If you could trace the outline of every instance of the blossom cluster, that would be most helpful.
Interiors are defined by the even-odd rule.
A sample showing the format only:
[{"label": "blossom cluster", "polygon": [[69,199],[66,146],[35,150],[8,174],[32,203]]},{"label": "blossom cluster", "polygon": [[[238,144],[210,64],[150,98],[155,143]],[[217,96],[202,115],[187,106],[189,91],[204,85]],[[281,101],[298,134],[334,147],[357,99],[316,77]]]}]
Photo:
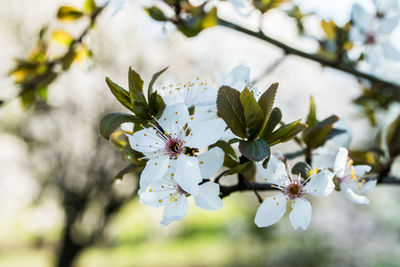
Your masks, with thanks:
[{"label": "blossom cluster", "polygon": [[[215,210],[223,208],[222,198],[226,196],[223,189],[226,185],[220,184],[220,178],[225,175],[237,174],[239,179],[246,180],[246,184],[260,184],[277,193],[265,198],[260,198],[261,202],[254,219],[255,224],[262,228],[276,223],[284,214],[289,202],[290,208],[289,218],[294,229],[307,229],[311,219],[312,202],[306,196],[328,197],[334,189],[342,192],[350,200],[359,204],[368,204],[369,200],[364,195],[376,185],[376,180],[364,179],[365,174],[372,169],[367,165],[354,165],[347,150],[352,136],[335,115],[323,121],[322,125],[330,126],[336,134],[326,135],[326,128],[322,132],[313,112],[309,114],[306,125],[296,121],[273,130],[281,119],[280,110],[272,107],[278,85],[274,84],[260,96],[257,89],[250,82],[250,68],[240,65],[224,76],[216,74],[216,82],[208,83],[197,78],[190,82],[172,84],[161,86],[153,92],[154,81],[164,70],[154,75],[149,87],[148,103],[164,103],[163,107],[148,117],[148,112],[156,109],[146,106],[145,98],[141,92],[143,82],[138,74],[130,70],[130,92],[126,91],[109,80],[107,81],[113,93],[123,105],[132,110],[137,116],[117,114],[119,126],[129,141],[129,145],[135,156],[133,160],[141,166],[140,177],[139,199],[142,204],[154,207],[164,207],[161,224],[165,226],[184,217],[188,209],[188,198],[193,196],[195,205],[205,210]],[[272,147],[277,143],[292,140],[302,130],[305,143],[317,147],[312,151],[310,164],[296,164],[291,170],[287,156]],[[310,134],[316,138],[324,134],[324,141],[317,146],[313,139],[306,138]],[[265,117],[256,118],[260,113],[258,108],[266,110]],[[253,177],[249,177],[248,172],[249,168],[254,168]],[[103,124],[110,125],[110,119],[103,119],[108,122]],[[130,96],[136,99],[129,103]],[[237,153],[241,154],[238,161]]]}]

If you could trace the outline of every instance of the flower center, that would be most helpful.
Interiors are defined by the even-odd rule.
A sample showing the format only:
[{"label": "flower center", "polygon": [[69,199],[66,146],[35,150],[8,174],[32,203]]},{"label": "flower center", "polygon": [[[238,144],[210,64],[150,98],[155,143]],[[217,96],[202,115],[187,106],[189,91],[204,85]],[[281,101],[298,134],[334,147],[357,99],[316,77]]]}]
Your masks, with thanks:
[{"label": "flower center", "polygon": [[183,141],[182,141],[178,139],[169,139],[167,143],[166,144],[165,149],[168,155],[174,157],[178,156],[182,151],[183,149]]},{"label": "flower center", "polygon": [[302,195],[303,191],[302,187],[304,187],[297,181],[295,181],[287,186],[285,190],[285,193],[288,197],[293,199],[296,198],[300,197]]},{"label": "flower center", "polygon": [[373,33],[369,33],[366,35],[365,42],[364,40],[365,44],[370,45],[374,44],[376,43],[376,39],[374,34]]}]

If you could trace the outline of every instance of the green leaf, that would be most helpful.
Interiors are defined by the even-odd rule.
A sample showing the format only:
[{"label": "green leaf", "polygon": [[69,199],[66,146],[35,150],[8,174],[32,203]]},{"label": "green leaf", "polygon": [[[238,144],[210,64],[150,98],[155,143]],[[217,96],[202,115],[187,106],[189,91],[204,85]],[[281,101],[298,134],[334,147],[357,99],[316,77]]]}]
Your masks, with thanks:
[{"label": "green leaf", "polygon": [[310,107],[309,114],[308,114],[306,122],[309,127],[313,127],[318,121],[316,117],[316,108],[314,100],[312,96],[310,98]]},{"label": "green leaf", "polygon": [[224,141],[220,140],[221,141],[218,141],[214,144],[210,146],[210,149],[214,147],[218,147],[222,149],[224,151],[225,155],[229,155],[231,156],[235,159],[237,159],[237,156],[234,150],[230,144]]},{"label": "green leaf", "polygon": [[94,12],[97,8],[97,6],[95,0],[86,0],[84,4],[84,8],[86,12],[90,13]]},{"label": "green leaf", "polygon": [[388,129],[387,138],[386,140],[390,155],[392,159],[400,155],[400,114],[391,124]]},{"label": "green leaf", "polygon": [[165,68],[158,72],[153,75],[148,87],[148,99],[150,99],[150,97],[153,92],[153,86],[154,84],[161,74],[165,72],[168,68],[167,66],[166,68]]},{"label": "green leaf", "polygon": [[223,119],[234,134],[242,138],[246,138],[246,130],[244,114],[240,99],[240,92],[228,86],[223,86],[218,89],[217,103],[217,107],[219,116],[223,118]]},{"label": "green leaf", "polygon": [[130,99],[133,109],[132,108],[133,111],[138,117],[145,118],[149,119],[150,118],[148,106],[146,99],[143,93],[143,81],[138,73],[136,72],[130,67],[129,70],[128,78],[129,84],[129,93]]},{"label": "green leaf", "polygon": [[218,25],[217,10],[215,6],[209,12],[204,12],[203,5],[195,6],[196,7],[187,8],[186,12],[191,15],[185,17],[181,19],[177,25],[178,29],[187,37],[193,37],[197,35],[204,29]]},{"label": "green leaf", "polygon": [[258,139],[260,140],[252,141],[254,140],[246,141],[241,141],[239,144],[239,150],[244,156],[253,161],[257,162],[269,157],[270,153],[270,149],[267,143],[264,139]]},{"label": "green leaf", "polygon": [[263,123],[263,113],[252,92],[246,87],[240,94],[240,99],[243,109],[245,119],[246,131],[246,136],[250,138],[254,138],[259,132],[259,130]]},{"label": "green leaf", "polygon": [[131,103],[131,98],[130,100],[129,92],[117,84],[113,82],[107,77],[106,78],[106,82],[114,96],[115,96],[120,103],[130,110],[133,111],[133,107]]},{"label": "green leaf", "polygon": [[166,106],[162,97],[156,92],[155,92],[151,94],[149,101],[149,112],[157,118],[160,118]]},{"label": "green leaf", "polygon": [[231,175],[237,173],[244,173],[252,167],[253,163],[253,162],[250,161],[245,163],[237,165],[237,166],[229,170],[226,175]]},{"label": "green leaf", "polygon": [[268,121],[261,136],[262,137],[265,139],[267,139],[272,133],[276,127],[280,122],[282,118],[282,114],[279,108],[275,107],[270,114]]},{"label": "green leaf", "polygon": [[152,18],[157,21],[168,21],[168,19],[165,15],[161,9],[156,6],[151,6],[153,7],[145,8],[144,8],[147,14]]},{"label": "green leaf", "polygon": [[274,132],[268,137],[266,141],[267,141],[268,145],[272,146],[277,144],[280,143],[288,141],[292,139],[300,132],[304,130],[307,126],[306,124],[300,123],[301,119],[298,120],[293,122],[289,124],[281,126],[279,129]]},{"label": "green leaf", "polygon": [[308,178],[309,174],[311,170],[311,168],[307,163],[303,162],[297,162],[293,167],[291,171],[292,173],[293,174],[298,175],[305,179]]},{"label": "green leaf", "polygon": [[47,101],[48,99],[48,88],[46,87],[38,87],[37,89],[36,87],[36,92],[37,94],[42,100]]},{"label": "green leaf", "polygon": [[118,112],[112,112],[114,113],[109,113],[104,116],[100,122],[99,127],[100,133],[105,139],[109,139],[110,136],[123,122],[141,123],[141,120],[134,116],[129,114]]},{"label": "green leaf", "polygon": [[280,83],[274,83],[270,85],[270,86],[260,97],[258,101],[258,103],[261,108],[264,115],[264,119],[261,127],[260,128],[259,132],[257,135],[257,137],[261,135],[263,132],[268,122],[272,109],[279,84]]},{"label": "green leaf", "polygon": [[58,9],[57,14],[57,18],[62,21],[72,21],[76,20],[80,18],[84,15],[83,12],[79,10],[75,7],[71,6],[62,6]]},{"label": "green leaf", "polygon": [[32,106],[35,102],[36,98],[36,95],[34,91],[32,90],[27,91],[23,92],[19,95],[22,106],[25,110]]},{"label": "green leaf", "polygon": [[303,136],[303,140],[309,148],[316,148],[323,145],[330,136],[329,136],[331,132],[333,129],[333,124],[339,120],[338,116],[332,115],[324,120],[317,123],[312,127],[308,127],[303,133],[302,138]]},{"label": "green leaf", "polygon": [[76,52],[73,50],[69,50],[65,55],[62,60],[62,69],[65,71],[69,69],[74,61],[76,57]]}]

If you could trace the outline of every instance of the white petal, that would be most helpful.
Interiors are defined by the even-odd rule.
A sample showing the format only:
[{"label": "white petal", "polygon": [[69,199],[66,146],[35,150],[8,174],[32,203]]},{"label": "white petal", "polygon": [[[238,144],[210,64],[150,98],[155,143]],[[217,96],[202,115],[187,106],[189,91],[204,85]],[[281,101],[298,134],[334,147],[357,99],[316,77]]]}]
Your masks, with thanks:
[{"label": "white petal", "polygon": [[353,180],[346,180],[345,182],[348,187],[354,192],[358,194],[365,194],[372,190],[376,185],[377,181],[378,180],[371,180],[364,183],[361,182],[362,179],[360,179],[359,183],[358,183]]},{"label": "white petal", "polygon": [[191,132],[186,141],[185,146],[192,147],[202,149],[216,142],[221,138],[225,131],[225,122],[221,119],[215,119],[213,120],[203,121],[190,126]]},{"label": "white petal", "polygon": [[304,230],[306,230],[311,220],[311,216],[312,210],[310,202],[302,198],[296,198],[292,203],[292,208],[293,208],[289,216],[289,218],[291,222],[294,229],[297,230],[300,228]]},{"label": "white petal", "polygon": [[170,200],[171,194],[173,195],[177,193],[176,183],[171,179],[162,179],[161,181],[154,183],[150,184],[145,188],[141,189],[139,192],[139,201],[143,204],[151,206],[156,207],[162,206],[168,204]]},{"label": "white petal", "polygon": [[366,173],[370,172],[372,168],[370,167],[372,166],[366,165],[355,165],[357,166],[353,166],[355,173],[357,176],[357,177],[361,178],[365,176]]},{"label": "white petal", "polygon": [[247,67],[242,65],[239,65],[232,69],[226,76],[223,84],[220,84],[220,86],[225,85],[227,85],[235,88],[235,84],[238,85],[237,83],[240,82],[246,82],[246,83],[250,81],[250,68]]},{"label": "white petal", "polygon": [[213,182],[207,182],[205,183],[200,185],[199,187],[199,191],[198,195],[194,196],[196,206],[208,210],[216,210],[222,208],[223,203],[222,202],[221,198],[219,197],[220,189],[218,184]]},{"label": "white petal", "polygon": [[336,156],[334,166],[334,170],[337,177],[342,178],[344,175],[346,168],[347,164],[348,152],[346,148],[340,147],[339,150],[338,154]]},{"label": "white petal", "polygon": [[183,126],[187,123],[189,122],[189,114],[187,106],[181,103],[180,104],[168,105],[166,107],[161,117],[158,121],[164,131],[168,132],[172,137],[177,137],[182,131]]},{"label": "white petal", "polygon": [[132,150],[133,149],[140,152],[154,152],[160,150],[164,150],[165,146],[165,141],[162,139],[157,135],[155,130],[151,128],[147,128],[136,132],[132,135],[128,135],[130,146],[131,144]]},{"label": "white petal", "polygon": [[364,31],[368,30],[370,29],[368,29],[372,21],[372,19],[371,15],[369,15],[363,7],[357,3],[353,5],[352,12],[351,16],[355,23],[356,23],[356,27],[359,27],[363,29]]},{"label": "white petal", "polygon": [[173,221],[178,220],[184,217],[186,213],[188,208],[188,204],[187,199],[185,195],[181,195],[177,200],[173,202],[166,205],[164,209],[163,216],[161,223],[164,227]]},{"label": "white petal", "polygon": [[176,172],[174,175],[174,179],[183,190],[193,195],[197,195],[199,191],[199,184],[202,180],[201,174],[197,158],[195,157],[188,156],[181,154],[178,158],[176,164]]},{"label": "white petal", "polygon": [[390,34],[396,27],[399,23],[399,16],[395,16],[388,18],[383,18],[385,19],[381,20],[378,28],[378,32],[381,34]]},{"label": "white petal", "polygon": [[208,151],[199,155],[197,158],[198,160],[202,178],[209,178],[216,174],[219,171],[223,164],[224,160],[224,154],[223,150],[218,147],[214,147]]},{"label": "white petal", "polygon": [[328,140],[325,144],[324,146],[320,147],[313,151],[312,156],[312,164],[313,168],[324,169],[333,168],[336,156],[339,150],[339,148],[335,143],[333,140]]},{"label": "white petal", "polygon": [[329,195],[333,190],[335,186],[332,180],[334,176],[335,175],[331,172],[327,170],[323,170],[319,172],[312,175],[311,176],[309,181],[303,188],[304,192],[310,194],[317,196],[323,197]]},{"label": "white petal", "polygon": [[254,222],[259,227],[266,227],[271,225],[279,221],[280,219],[284,214],[286,210],[286,205],[287,201],[285,196],[282,194],[278,194],[277,196],[271,197],[266,198],[260,206],[257,211]]},{"label": "white petal", "polygon": [[400,54],[399,50],[398,50],[389,42],[384,42],[380,43],[381,48],[382,46],[383,56],[386,58],[392,60],[400,60]]},{"label": "white petal", "polygon": [[256,163],[257,171],[259,178],[261,178],[262,182],[266,183],[264,182],[275,184],[280,186],[284,186],[288,181],[288,177],[286,167],[284,163],[277,157],[275,155],[271,155],[271,156],[268,163],[267,169],[266,169],[262,166],[262,162],[260,162]]},{"label": "white petal", "polygon": [[144,180],[144,183],[150,183],[155,182],[161,180],[168,170],[169,161],[169,157],[167,156],[163,156],[153,159],[152,159],[147,162],[145,167],[141,175],[141,180]]},{"label": "white petal", "polygon": [[369,199],[364,196],[358,195],[348,186],[346,182],[342,182],[340,185],[341,191],[344,193],[345,197],[349,199],[349,200],[358,204],[369,204]]}]

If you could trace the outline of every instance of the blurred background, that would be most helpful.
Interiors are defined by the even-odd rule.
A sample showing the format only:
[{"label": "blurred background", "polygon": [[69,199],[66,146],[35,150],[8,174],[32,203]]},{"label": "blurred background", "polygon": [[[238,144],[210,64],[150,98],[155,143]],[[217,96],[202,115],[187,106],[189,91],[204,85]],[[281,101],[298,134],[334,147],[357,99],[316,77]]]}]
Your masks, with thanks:
[{"label": "blurred background", "polygon": [[[184,219],[165,228],[159,225],[162,210],[141,205],[135,195],[137,187],[136,177],[128,176],[120,183],[115,183],[113,177],[127,164],[123,155],[98,134],[98,122],[109,111],[125,111],[112,95],[103,79],[107,76],[126,87],[128,66],[133,66],[148,82],[152,74],[168,65],[170,69],[160,78],[159,85],[173,80],[188,81],[196,77],[212,81],[216,72],[225,74],[240,63],[250,67],[260,89],[266,89],[272,81],[280,83],[276,104],[283,112],[285,122],[306,117],[310,95],[314,95],[320,119],[334,113],[344,119],[353,133],[352,147],[361,148],[371,143],[376,132],[351,101],[360,94],[359,85],[354,77],[295,56],[287,56],[273,71],[266,72],[270,65],[283,56],[282,51],[265,43],[225,28],[213,27],[190,39],[185,37],[172,27],[155,21],[145,14],[138,1],[127,1],[119,11],[106,10],[84,42],[93,50],[93,58],[74,65],[51,85],[47,101],[25,111],[17,100],[0,109],[0,267],[39,266],[149,266],[400,266],[400,187],[380,185],[369,195],[372,204],[365,206],[355,205],[336,192],[326,198],[313,201],[313,217],[308,231],[293,231],[287,216],[273,227],[258,229],[253,222],[258,203],[253,193],[236,193],[224,200],[224,209],[211,212],[204,211],[192,205]],[[41,27],[46,24],[53,28],[66,28],[78,34],[84,25],[64,25],[54,18],[59,5],[82,5],[82,1],[18,0],[0,0],[0,98],[10,98],[16,94],[17,88],[8,74],[17,58],[26,56],[34,45]],[[277,9],[265,15],[263,30],[278,39],[307,51],[316,49],[316,43],[297,36],[296,25]],[[348,19],[353,1],[320,0],[316,1],[297,1],[306,10],[316,11],[326,17],[341,20]],[[250,28],[258,21],[256,17],[238,17],[231,5],[225,2],[220,10],[223,17],[242,22]],[[394,119],[400,109],[394,104],[379,122],[383,124]],[[287,152],[294,144],[288,143],[275,148]],[[55,54],[65,48],[55,45],[51,49]],[[399,175],[398,166],[392,173]],[[312,27],[313,18],[306,22]]]}]

